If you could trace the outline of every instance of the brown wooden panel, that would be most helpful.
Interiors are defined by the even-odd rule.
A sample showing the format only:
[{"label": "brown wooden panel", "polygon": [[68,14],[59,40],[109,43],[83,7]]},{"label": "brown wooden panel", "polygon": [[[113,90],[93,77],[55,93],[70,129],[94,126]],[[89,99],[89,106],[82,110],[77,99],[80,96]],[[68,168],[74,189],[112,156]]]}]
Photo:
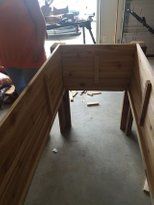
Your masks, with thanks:
[{"label": "brown wooden panel", "polygon": [[107,91],[112,90],[125,90],[128,86],[134,64],[135,46],[129,45],[71,45],[67,46],[65,45],[61,45],[62,53],[63,72],[64,82],[64,86],[68,89],[99,89]]},{"label": "brown wooden panel", "polygon": [[58,111],[59,121],[60,130],[63,136],[66,136],[66,132],[68,135],[67,131],[71,128],[71,119],[70,104],[69,91],[65,91],[64,96],[63,94],[63,98]]},{"label": "brown wooden panel", "polygon": [[72,78],[67,82],[67,86],[65,83],[65,87],[66,89],[79,90],[84,90],[82,89],[89,90],[97,90],[114,91],[122,91],[126,89],[127,89],[128,86],[130,81],[128,80],[130,79],[125,80],[121,79],[104,79],[99,83],[94,83],[91,79],[87,79],[83,78],[73,79]]},{"label": "brown wooden panel", "polygon": [[0,124],[0,166],[0,204],[10,204],[14,205],[22,203],[29,185],[37,163],[46,141],[55,116],[62,98],[64,90],[62,78],[62,73],[60,61],[60,48],[57,48],[56,50],[45,64],[40,69],[36,75],[11,108],[9,113],[4,120]]},{"label": "brown wooden panel", "polygon": [[[142,50],[138,44],[137,46],[137,53],[135,59],[135,66],[133,70],[133,74],[132,76],[130,88],[130,99],[132,106],[132,108],[136,122],[138,131],[138,135],[141,149],[143,158],[145,163],[145,167],[148,177],[148,179],[150,186],[152,197],[154,203],[154,126],[154,74],[151,67]],[[146,87],[146,82],[147,80],[151,82],[152,86],[152,90],[149,101],[147,112],[143,126],[140,125],[140,119],[142,110],[142,106],[144,98],[144,91]]]}]

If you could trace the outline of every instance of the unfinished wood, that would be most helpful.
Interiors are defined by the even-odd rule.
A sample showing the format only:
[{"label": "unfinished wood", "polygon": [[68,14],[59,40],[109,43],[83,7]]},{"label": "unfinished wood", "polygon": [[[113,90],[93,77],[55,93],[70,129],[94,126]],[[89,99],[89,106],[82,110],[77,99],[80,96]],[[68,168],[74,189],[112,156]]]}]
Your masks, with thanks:
[{"label": "unfinished wood", "polygon": [[154,122],[154,89],[152,89],[151,95],[149,101],[147,109],[147,113],[145,117],[144,123],[142,127],[140,125],[140,118],[142,110],[142,105],[144,101],[144,92],[147,80],[151,82],[152,88],[154,87],[154,75],[151,67],[149,63],[139,45],[137,45],[137,51],[135,59],[135,66],[133,70],[133,73],[129,90],[129,100],[131,104],[132,109],[138,132],[138,137],[144,163],[148,181],[150,188],[152,200],[153,204],[154,202],[154,128],[153,130]]},{"label": "unfinished wood", "polygon": [[[132,113],[129,113],[129,117],[130,116],[128,119],[128,111],[132,112],[131,111],[129,103],[128,95],[127,91],[125,91],[123,103],[123,105],[121,117],[121,122],[120,129],[126,132],[127,133],[125,134],[130,134],[131,132],[131,127],[133,119],[132,117]],[[130,42],[135,44],[138,43],[140,45],[145,55],[146,55],[146,52],[147,48],[143,41],[141,42]],[[129,132],[127,128],[127,131],[126,131],[126,125],[131,125],[129,127]],[[117,74],[120,75],[120,73]],[[128,126],[127,127],[128,128]]]},{"label": "unfinished wood", "polygon": [[71,91],[69,91],[69,97],[71,102],[74,102],[74,99]]},{"label": "unfinished wood", "polygon": [[52,99],[51,98],[49,85],[48,81],[48,77],[47,74],[44,78],[44,82],[46,95],[47,96],[48,104],[47,102],[48,108],[50,113],[53,114],[54,110],[53,111]]},{"label": "unfinished wood", "polygon": [[146,191],[144,192],[149,193],[150,192],[148,183],[147,178],[144,183],[143,191]]},{"label": "unfinished wood", "polygon": [[145,87],[144,95],[143,99],[143,103],[141,111],[140,121],[140,125],[143,126],[145,119],[146,115],[149,102],[151,92],[152,86],[150,81],[147,81]]},{"label": "unfinished wood", "polygon": [[92,91],[93,96],[94,95],[99,95],[103,93],[99,91],[98,91]]},{"label": "unfinished wood", "polygon": [[88,91],[85,90],[81,91],[80,95],[82,96],[83,94],[87,94],[85,93]]},{"label": "unfinished wood", "polygon": [[59,102],[59,98],[61,98],[61,94],[63,91],[64,90],[63,85],[62,69],[61,60],[61,50],[59,46],[58,49],[54,50],[56,52],[54,52],[50,55],[53,56],[49,59],[49,63],[46,65],[45,69],[45,73],[47,77],[48,85],[49,89],[49,93],[52,103],[53,107],[57,106],[58,102]]},{"label": "unfinished wood", "polygon": [[[11,200],[12,204],[16,204],[12,201],[14,197],[10,190],[8,190],[10,188],[10,184],[13,179],[12,174],[15,174],[16,167],[18,166],[18,163],[22,162],[22,158],[21,153],[23,153],[26,145],[26,147],[29,146],[30,141],[31,143],[31,138],[30,133],[34,132],[33,126],[36,130],[37,128],[38,122],[37,124],[38,117],[38,113],[42,112],[40,109],[43,109],[42,117],[44,115],[44,111],[46,116],[48,116],[48,113],[46,109],[45,104],[40,103],[40,98],[42,102],[42,99],[38,94],[37,97],[34,97],[33,100],[37,100],[39,104],[39,106],[34,107],[32,111],[28,109],[30,104],[32,106],[33,104],[34,106],[35,101],[33,101],[26,96],[23,106],[21,106],[21,110],[15,110],[10,116],[10,118],[13,117],[10,121],[10,123],[13,125],[7,124],[1,127],[1,132],[2,130],[1,136],[3,136],[0,142],[0,149],[3,153],[0,157],[2,157],[1,164],[1,172],[0,176],[1,180],[0,189],[0,201],[3,204],[5,204],[3,200]],[[7,191],[4,191],[8,189],[7,194],[11,197],[6,197],[4,193],[5,192]],[[13,182],[17,185],[20,181],[15,181]],[[28,99],[31,103],[29,104]],[[26,105],[28,107],[25,109]],[[9,124],[9,119],[8,118],[8,122]],[[42,120],[41,125],[43,122]],[[44,97],[43,94],[42,97]],[[13,115],[14,112],[14,117]],[[23,115],[20,114],[22,113]]]},{"label": "unfinished wood", "polygon": [[99,56],[95,56],[94,59],[94,81],[96,84],[99,83],[99,79],[100,75],[99,70],[100,64],[99,60],[100,62],[99,58],[101,58]]},{"label": "unfinished wood", "polygon": [[89,91],[88,90],[87,95],[91,96],[98,95],[102,94],[102,92],[98,91]]},{"label": "unfinished wood", "polygon": [[93,96],[93,94],[90,90],[89,92],[88,90],[87,95],[92,96]]},{"label": "unfinished wood", "polygon": [[[42,67],[17,100],[11,108],[9,113],[1,123],[0,126],[0,181],[0,204],[10,204],[14,205],[18,204],[22,204],[38,161],[38,160],[43,149],[56,114],[64,91],[62,77],[61,65],[59,60],[60,54],[59,48],[57,48],[50,58]],[[46,88],[44,84],[44,78],[48,77],[47,82],[51,85],[49,90],[48,83]],[[48,107],[48,103],[52,103],[52,112],[49,111]],[[46,94],[46,90],[48,86],[48,96]],[[55,79],[53,79],[53,75]]]},{"label": "unfinished wood", "polygon": [[88,107],[97,106],[99,105],[99,102],[87,102],[87,105]]},{"label": "unfinished wood", "polygon": [[77,91],[71,91],[73,98],[75,98],[78,93]]},{"label": "unfinished wood", "polygon": [[68,46],[66,45],[61,46],[62,52],[63,73],[64,79],[64,86],[68,89],[82,89],[82,90],[86,89],[93,90],[98,89],[107,91],[114,90],[123,90],[127,89],[129,84],[134,62],[135,49],[135,45],[105,45],[70,45]]},{"label": "unfinished wood", "polygon": [[128,137],[131,133],[131,131],[133,120],[132,112],[130,106],[129,107],[127,117],[126,125],[125,132]]},{"label": "unfinished wood", "polygon": [[66,132],[69,128],[70,130],[71,124],[71,119],[70,106],[69,95],[69,91],[65,91],[65,93],[64,94],[59,108],[58,111],[59,120],[60,130],[63,135],[65,135]]},{"label": "unfinished wood", "polygon": [[128,117],[127,119],[129,109],[130,107],[129,102],[128,95],[127,91],[125,91],[123,100],[123,104],[121,116],[121,120],[120,129],[125,132],[127,123],[127,121]]},{"label": "unfinished wood", "polygon": [[125,132],[125,133],[128,137],[131,133],[131,131],[133,120],[133,118],[131,109],[128,96],[128,91],[125,91],[124,95],[123,104],[122,110],[121,119],[120,129]]},{"label": "unfinished wood", "polygon": [[130,82],[130,78],[129,80],[113,79],[105,79],[100,83],[97,85],[92,83],[92,80],[90,79],[79,78],[74,80],[70,79],[65,87],[67,89],[80,90],[86,89],[87,90],[94,90],[111,91],[122,91],[127,90]]}]

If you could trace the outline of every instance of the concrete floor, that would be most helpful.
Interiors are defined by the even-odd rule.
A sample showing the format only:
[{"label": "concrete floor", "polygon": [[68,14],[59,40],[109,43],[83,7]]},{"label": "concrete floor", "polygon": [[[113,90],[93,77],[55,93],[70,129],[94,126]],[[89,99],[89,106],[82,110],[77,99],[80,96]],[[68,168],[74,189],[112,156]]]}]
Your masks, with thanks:
[{"label": "concrete floor", "polygon": [[[76,95],[75,102],[71,102],[72,114],[72,128],[67,137],[63,137],[60,133],[58,127],[58,121],[57,118],[51,131],[50,137],[38,166],[26,199],[25,205],[49,205],[53,204],[58,205],[150,205],[150,197],[145,194],[142,190],[145,177],[140,153],[134,130],[131,137],[126,137],[123,132],[119,129],[121,108],[123,93],[103,92],[101,95],[93,97]],[[91,101],[96,101],[97,99],[100,103],[100,106],[96,107],[87,107],[85,103]],[[53,147],[58,149],[58,153],[54,154],[52,151]]]}]

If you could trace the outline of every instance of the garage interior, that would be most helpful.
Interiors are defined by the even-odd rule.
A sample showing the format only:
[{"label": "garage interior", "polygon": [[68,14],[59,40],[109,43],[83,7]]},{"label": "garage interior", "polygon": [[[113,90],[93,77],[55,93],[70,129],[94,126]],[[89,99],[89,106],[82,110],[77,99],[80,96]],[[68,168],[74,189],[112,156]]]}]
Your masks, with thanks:
[{"label": "garage interior", "polygon": [[[48,205],[52,204],[65,205],[76,205],[80,204],[89,205],[119,205],[123,204],[130,205],[147,205],[154,204],[153,192],[154,174],[154,133],[153,129],[154,123],[154,109],[153,105],[154,99],[153,91],[154,79],[153,71],[154,67],[154,53],[153,34],[140,22],[135,19],[127,10],[133,11],[140,17],[145,17],[148,24],[152,28],[154,28],[153,14],[154,4],[153,0],[127,0],[123,1],[119,0],[99,0],[93,1],[95,9],[86,12],[95,14],[91,23],[93,35],[96,40],[96,44],[95,46],[89,32],[85,27],[85,46],[82,26],[79,31],[81,35],[69,36],[59,35],[50,37],[46,40],[45,45],[46,52],[48,59],[46,64],[38,71],[46,73],[44,68],[50,72],[49,64],[54,67],[54,62],[52,60],[56,54],[59,44],[61,47],[78,46],[82,43],[83,49],[76,56],[79,60],[72,68],[76,72],[80,64],[82,52],[88,45],[89,52],[93,52],[93,45],[97,48],[94,52],[97,56],[101,49],[99,46],[104,45],[106,58],[109,51],[110,54],[110,45],[125,44],[129,47],[136,47],[135,43],[139,43],[147,57],[150,64],[146,67],[147,61],[143,67],[143,70],[151,65],[151,69],[148,74],[152,86],[152,90],[149,97],[150,105],[147,109],[151,116],[147,119],[144,115],[146,126],[150,124],[151,128],[150,134],[146,132],[145,136],[150,138],[151,142],[149,154],[152,169],[147,174],[146,165],[146,157],[144,154],[138,134],[138,125],[133,115],[133,123],[128,133],[123,132],[120,127],[124,95],[128,89],[117,89],[118,84],[115,83],[115,89],[104,88],[94,89],[93,84],[88,85],[90,89],[84,89],[84,86],[74,86],[73,89],[65,88],[69,93],[72,124],[71,128],[64,132],[60,130],[61,122],[58,121],[58,114],[56,114],[54,122],[50,131],[47,131],[48,135],[47,140],[36,153],[38,152],[38,159],[34,159],[34,166],[29,165],[30,159],[19,161],[25,167],[24,171],[28,173],[22,184],[18,188],[18,182],[11,186],[15,189],[8,188],[8,193],[0,189],[0,204],[10,204],[12,199],[12,204],[37,205]],[[0,109],[0,132],[2,137],[0,141],[0,152],[4,151],[3,143],[3,139],[7,132],[3,132],[4,128],[10,120],[21,124],[20,134],[29,131],[22,129],[22,123],[18,122],[21,116],[14,117],[20,107],[24,104],[23,100],[33,92],[36,80],[42,74],[36,74],[28,86],[19,97],[12,105],[2,105]],[[125,61],[125,52],[119,56],[121,60],[115,59],[115,72],[121,69],[119,62]],[[44,96],[49,97],[49,104],[55,102],[55,99],[50,99],[48,91],[39,88],[41,94],[40,99]],[[99,66],[96,61],[96,68],[94,64],[94,79],[99,80],[99,73],[95,72]],[[110,60],[112,61],[118,54],[111,51]],[[144,186],[147,179],[149,183],[149,174],[150,172],[150,185],[145,188]],[[30,153],[35,145],[35,140],[32,141]],[[36,101],[36,106],[40,112],[42,108]],[[91,66],[91,58],[86,65]],[[32,107],[31,103],[29,112],[33,112]],[[41,7],[45,2],[39,1]],[[68,78],[68,83],[72,76],[71,74]],[[17,131],[12,131],[12,137]],[[19,178],[22,182],[22,172]],[[122,68],[129,67],[129,63]],[[34,135],[36,140],[36,132],[34,129]],[[54,44],[54,49],[49,50]],[[82,73],[85,78],[84,68]],[[59,6],[63,7],[59,0]],[[88,1],[85,1],[85,5],[88,5]],[[55,95],[58,95],[55,87]],[[145,129],[141,126],[141,132]],[[62,1],[65,5],[67,1]],[[49,80],[48,75],[45,80]],[[15,178],[10,177],[10,181]],[[134,66],[130,64],[131,69]],[[47,90],[50,89],[47,84]],[[13,130],[12,127],[7,130]],[[43,120],[44,114],[41,115]],[[89,107],[87,103],[91,103]],[[52,86],[52,79],[50,83]],[[39,127],[41,133],[40,123]]]}]

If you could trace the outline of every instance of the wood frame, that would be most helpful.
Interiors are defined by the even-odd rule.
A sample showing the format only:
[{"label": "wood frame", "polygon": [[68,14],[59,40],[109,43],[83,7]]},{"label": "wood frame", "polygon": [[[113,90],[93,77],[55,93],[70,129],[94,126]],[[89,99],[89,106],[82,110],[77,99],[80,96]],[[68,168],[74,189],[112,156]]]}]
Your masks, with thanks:
[{"label": "wood frame", "polygon": [[[41,154],[43,150],[56,115],[59,111],[60,126],[62,134],[71,126],[70,108],[68,95],[68,91],[73,89],[82,90],[122,91],[128,96],[127,102],[129,110],[122,111],[121,129],[128,132],[130,126],[127,122],[126,118],[130,118],[130,113],[132,113],[137,128],[138,138],[143,159],[145,169],[150,187],[151,199],[154,205],[154,92],[153,88],[154,84],[154,77],[150,66],[146,58],[139,45],[60,45],[54,51],[47,62],[43,65],[10,109],[8,114],[0,123],[0,204],[10,204],[15,205],[23,203]],[[151,90],[147,95],[146,82],[151,82]],[[142,115],[142,123],[141,125],[140,121]]]}]

